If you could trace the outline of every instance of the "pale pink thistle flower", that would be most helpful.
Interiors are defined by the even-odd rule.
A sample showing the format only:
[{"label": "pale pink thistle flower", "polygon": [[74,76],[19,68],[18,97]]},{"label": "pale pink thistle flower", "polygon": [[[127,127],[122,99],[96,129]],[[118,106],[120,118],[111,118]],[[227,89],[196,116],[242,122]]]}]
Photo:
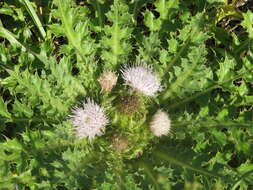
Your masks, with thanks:
[{"label": "pale pink thistle flower", "polygon": [[155,96],[159,90],[160,92],[162,88],[161,86],[160,81],[157,77],[156,74],[156,73],[153,72],[151,67],[147,67],[149,66],[142,64],[144,65],[138,65],[130,67],[126,67],[121,71],[126,84],[135,90],[140,92],[148,96]]},{"label": "pale pink thistle flower", "polygon": [[159,136],[166,135],[170,132],[171,126],[171,121],[168,115],[164,112],[160,110],[155,113],[155,114],[152,118],[150,124],[150,129],[152,133],[156,136]]},{"label": "pale pink thistle flower", "polygon": [[76,136],[80,139],[87,137],[91,140],[97,135],[97,136],[101,135],[104,131],[105,127],[108,123],[109,122],[104,112],[104,109],[94,102],[93,100],[87,99],[87,102],[84,102],[82,107],[77,107],[72,110],[71,120],[75,128]]}]

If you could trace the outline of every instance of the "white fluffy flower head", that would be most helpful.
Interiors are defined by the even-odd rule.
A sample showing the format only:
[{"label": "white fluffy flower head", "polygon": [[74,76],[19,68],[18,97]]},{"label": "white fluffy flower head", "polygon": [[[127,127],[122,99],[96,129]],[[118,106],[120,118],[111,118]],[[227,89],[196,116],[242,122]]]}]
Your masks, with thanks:
[{"label": "white fluffy flower head", "polygon": [[155,136],[159,136],[166,135],[170,132],[171,126],[171,121],[168,115],[164,112],[160,110],[155,113],[155,114],[152,118],[152,119],[150,123],[150,129]]},{"label": "white fluffy flower head", "polygon": [[126,84],[128,85],[135,90],[141,92],[146,95],[149,96],[155,96],[159,90],[160,92],[161,90],[161,86],[160,81],[152,70],[152,68],[147,66],[148,65],[141,64],[138,65],[130,67],[126,67],[121,71]]},{"label": "white fluffy flower head", "polygon": [[92,100],[88,99],[87,100],[87,101],[83,103],[83,107],[77,107],[72,110],[72,115],[70,115],[71,119],[72,122],[75,127],[76,136],[80,139],[87,137],[89,138],[89,140],[93,139],[96,135],[100,135],[104,132],[105,128],[105,127],[108,123],[109,122],[104,112],[104,109],[102,108]]}]

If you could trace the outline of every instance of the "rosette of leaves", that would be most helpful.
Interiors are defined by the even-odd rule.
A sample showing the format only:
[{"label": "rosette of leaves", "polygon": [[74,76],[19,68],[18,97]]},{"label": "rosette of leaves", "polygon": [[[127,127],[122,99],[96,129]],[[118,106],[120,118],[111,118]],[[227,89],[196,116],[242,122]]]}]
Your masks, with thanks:
[{"label": "rosette of leaves", "polygon": [[[217,1],[197,2],[164,0],[148,1],[92,1],[54,0],[45,2],[15,1],[0,3],[0,34],[1,38],[0,51],[0,127],[1,133],[0,142],[0,189],[171,189],[235,189],[239,188],[246,189],[252,185],[252,101],[252,53],[250,48],[252,41],[252,11],[242,14],[243,20],[241,24],[245,31],[239,37],[237,33],[220,32],[219,26],[213,27],[214,19],[213,14],[221,4]],[[102,93],[98,78],[103,72],[108,69],[120,74],[120,69],[127,63],[144,61],[158,73],[163,89],[157,96],[151,98],[139,93],[136,94],[123,84],[123,79],[120,75],[117,83],[110,93]],[[94,99],[100,105],[106,108],[110,123],[106,128],[104,134],[91,141],[85,140],[76,140],[69,117],[71,108],[87,97]],[[170,135],[159,137],[153,136],[149,129],[149,122],[159,108],[170,115],[173,130]],[[117,107],[119,99],[127,95],[137,96],[140,103],[139,110],[130,115],[120,112]],[[121,136],[127,145],[117,152],[112,145],[112,139],[116,133],[119,143]]]}]

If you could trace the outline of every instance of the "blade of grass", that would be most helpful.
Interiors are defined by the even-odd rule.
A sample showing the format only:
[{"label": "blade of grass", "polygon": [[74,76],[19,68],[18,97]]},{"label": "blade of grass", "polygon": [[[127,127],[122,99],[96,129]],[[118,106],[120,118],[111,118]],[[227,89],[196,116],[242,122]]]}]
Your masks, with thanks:
[{"label": "blade of grass", "polygon": [[217,178],[221,177],[220,175],[210,172],[201,168],[199,168],[192,166],[189,164],[185,162],[179,160],[173,157],[168,155],[161,152],[156,151],[155,150],[154,155],[157,157],[163,160],[167,161],[171,163],[179,166],[193,171],[204,175],[214,177],[219,177]]},{"label": "blade of grass", "polygon": [[24,46],[17,40],[16,39],[13,34],[6,29],[1,26],[0,27],[0,36],[1,36],[9,41],[11,45],[21,47],[22,52],[23,51],[27,50],[25,46]]},{"label": "blade of grass", "polygon": [[8,40],[9,41],[11,45],[15,46],[20,47],[22,51],[27,51],[39,59],[41,62],[46,63],[47,61],[48,60],[44,57],[32,51],[24,45],[19,42],[15,37],[15,35],[11,33],[11,32],[4,28],[5,27],[0,26],[0,36]]},{"label": "blade of grass", "polygon": [[28,0],[22,0],[22,2],[25,6],[25,7],[32,19],[34,23],[37,27],[43,39],[45,39],[46,35],[46,33],[40,20],[33,7],[30,1]]}]

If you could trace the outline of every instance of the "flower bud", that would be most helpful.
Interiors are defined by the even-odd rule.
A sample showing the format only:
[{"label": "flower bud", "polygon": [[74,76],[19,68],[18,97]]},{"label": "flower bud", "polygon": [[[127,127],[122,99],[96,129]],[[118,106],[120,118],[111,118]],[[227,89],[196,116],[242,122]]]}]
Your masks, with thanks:
[{"label": "flower bud", "polygon": [[98,81],[100,84],[103,92],[111,92],[112,88],[116,85],[117,81],[117,77],[118,78],[116,74],[115,73],[110,71],[105,71],[107,72],[103,72],[101,76],[99,77]]},{"label": "flower bud", "polygon": [[112,138],[112,146],[116,151],[121,152],[128,148],[129,142],[127,138],[122,135],[118,134],[114,134]]}]

